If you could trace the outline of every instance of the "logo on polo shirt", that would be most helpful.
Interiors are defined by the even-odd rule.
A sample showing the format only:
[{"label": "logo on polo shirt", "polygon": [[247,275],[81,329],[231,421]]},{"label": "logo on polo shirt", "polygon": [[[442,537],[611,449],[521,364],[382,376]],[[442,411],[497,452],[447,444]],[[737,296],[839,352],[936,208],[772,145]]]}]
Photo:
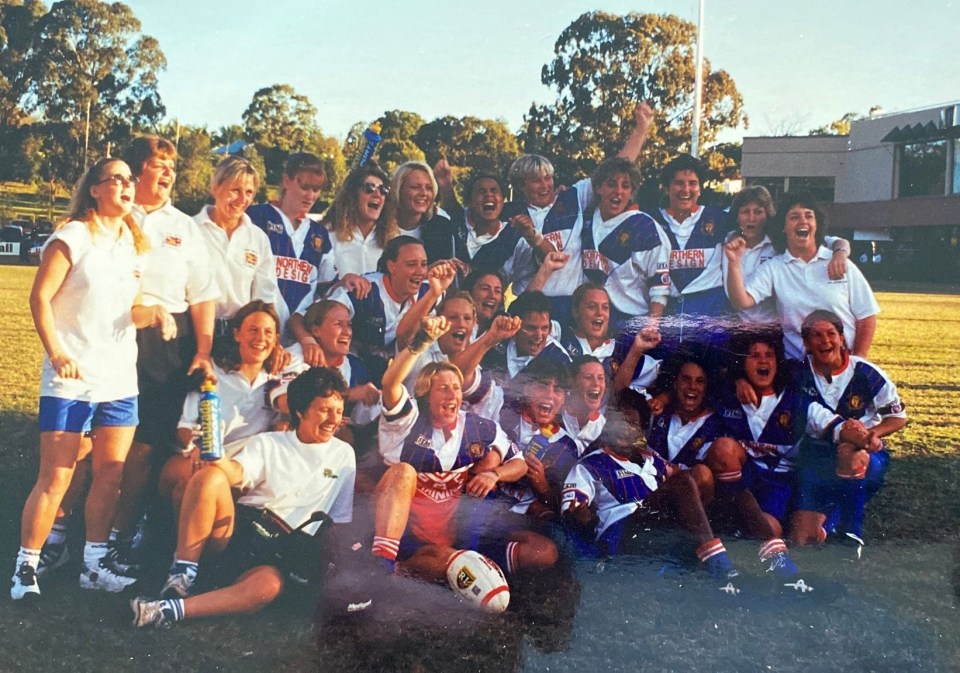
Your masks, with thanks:
[{"label": "logo on polo shirt", "polygon": [[849,406],[853,409],[861,409],[863,404],[861,397],[858,395],[851,395],[848,402]]},{"label": "logo on polo shirt", "polygon": [[268,232],[271,233],[282,234],[284,230],[282,223],[278,222],[268,222]]},{"label": "logo on polo shirt", "polygon": [[244,253],[244,260],[247,265],[253,267],[257,266],[259,258],[256,252],[251,250],[246,250]]},{"label": "logo on polo shirt", "polygon": [[784,412],[779,415],[778,420],[780,426],[786,428],[790,426],[791,420],[791,416],[790,412]]},{"label": "logo on polo shirt", "polygon": [[321,252],[324,245],[324,241],[322,237],[315,235],[312,238],[312,246],[316,252]]},{"label": "logo on polo shirt", "polygon": [[630,238],[630,234],[628,231],[624,231],[619,234],[618,238],[618,242],[621,246],[625,246],[629,242]]},{"label": "logo on polo shirt", "polygon": [[329,468],[325,468],[323,471],[323,477],[328,478],[330,478],[335,479],[339,477]]},{"label": "logo on polo shirt", "polygon": [[182,239],[178,236],[173,235],[169,235],[164,238],[163,242],[163,246],[168,247],[180,247],[182,243]]},{"label": "logo on polo shirt", "polygon": [[469,456],[474,460],[480,460],[483,456],[483,451],[482,446],[480,442],[474,442],[469,444],[467,451]]},{"label": "logo on polo shirt", "polygon": [[713,235],[714,231],[714,221],[708,221],[703,224],[703,230],[705,234],[709,236]]}]

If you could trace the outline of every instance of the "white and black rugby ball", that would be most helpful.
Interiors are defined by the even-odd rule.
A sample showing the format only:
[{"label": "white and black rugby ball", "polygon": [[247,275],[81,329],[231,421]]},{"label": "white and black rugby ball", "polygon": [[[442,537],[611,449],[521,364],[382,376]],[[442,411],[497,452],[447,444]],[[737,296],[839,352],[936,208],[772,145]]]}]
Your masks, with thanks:
[{"label": "white and black rugby ball", "polygon": [[503,573],[497,564],[482,554],[471,550],[460,550],[450,558],[446,571],[447,581],[455,593],[487,612],[500,613],[507,609],[510,599],[509,587]]}]

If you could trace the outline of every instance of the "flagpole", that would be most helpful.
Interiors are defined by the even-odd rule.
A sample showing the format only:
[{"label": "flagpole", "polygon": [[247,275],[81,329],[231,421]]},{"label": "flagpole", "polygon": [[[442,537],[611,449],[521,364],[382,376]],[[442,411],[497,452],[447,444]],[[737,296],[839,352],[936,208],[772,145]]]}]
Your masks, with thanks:
[{"label": "flagpole", "polygon": [[698,157],[699,153],[700,129],[701,125],[702,106],[703,70],[703,47],[704,25],[704,10],[705,0],[699,0],[699,5],[697,29],[697,37],[695,57],[695,83],[691,149],[691,153],[694,157]]}]

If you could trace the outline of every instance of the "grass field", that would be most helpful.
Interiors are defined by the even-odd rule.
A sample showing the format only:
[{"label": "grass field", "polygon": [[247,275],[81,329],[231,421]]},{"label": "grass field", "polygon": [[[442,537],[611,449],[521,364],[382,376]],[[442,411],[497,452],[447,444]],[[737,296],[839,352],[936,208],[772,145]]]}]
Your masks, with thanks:
[{"label": "grass field", "polygon": [[[960,670],[960,621],[957,614],[960,558],[956,529],[960,514],[960,430],[954,418],[960,404],[957,358],[960,349],[960,295],[878,293],[882,311],[871,357],[896,380],[912,422],[891,441],[895,457],[886,488],[869,505],[866,558],[858,565],[840,560],[835,550],[799,550],[797,562],[837,588],[828,601],[806,605],[772,600],[751,600],[732,607],[703,602],[697,578],[664,579],[644,560],[618,561],[600,573],[592,563],[576,566],[576,580],[550,586],[543,601],[525,600],[503,617],[485,620],[447,605],[442,595],[425,607],[400,596],[388,617],[326,627],[318,633],[305,612],[277,606],[259,615],[177,625],[172,631],[135,632],[127,625],[128,609],[121,598],[81,594],[72,572],[46,582],[44,602],[36,609],[24,609],[0,595],[0,624],[6,639],[0,651],[0,671],[349,671],[654,670],[917,671]],[[12,571],[22,503],[36,475],[37,434],[35,417],[41,352],[26,305],[33,268],[0,267],[0,492],[0,575]],[[735,559],[749,566],[754,544],[734,541],[729,547]]]}]

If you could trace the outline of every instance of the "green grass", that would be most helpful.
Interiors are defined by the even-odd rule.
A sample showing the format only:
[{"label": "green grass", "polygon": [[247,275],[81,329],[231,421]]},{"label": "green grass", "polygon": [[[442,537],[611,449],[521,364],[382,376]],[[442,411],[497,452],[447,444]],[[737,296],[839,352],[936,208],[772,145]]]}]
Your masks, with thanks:
[{"label": "green grass", "polygon": [[[895,457],[886,487],[869,506],[867,559],[857,565],[840,562],[830,551],[802,550],[796,555],[802,566],[847,587],[828,609],[758,604],[730,610],[694,601],[696,580],[677,587],[656,577],[655,569],[625,562],[598,575],[588,563],[577,567],[578,584],[545,592],[545,600],[524,605],[501,618],[477,621],[454,611],[433,616],[432,627],[414,629],[414,618],[336,626],[316,633],[306,612],[279,605],[257,615],[177,625],[172,631],[133,632],[124,600],[81,593],[71,572],[50,579],[43,603],[37,609],[21,609],[0,594],[0,626],[6,638],[0,653],[0,671],[305,671],[588,670],[774,670],[901,671],[960,670],[960,622],[956,616],[960,560],[956,534],[960,511],[960,427],[955,420],[960,404],[960,379],[956,370],[960,341],[960,296],[885,292],[877,295],[883,310],[871,356],[896,381],[911,418],[910,426],[890,440]],[[22,503],[37,474],[36,411],[41,350],[30,319],[27,298],[35,268],[0,266],[0,542],[0,577],[12,569]],[[756,545],[735,541],[728,546],[736,559],[748,568]]]}]

